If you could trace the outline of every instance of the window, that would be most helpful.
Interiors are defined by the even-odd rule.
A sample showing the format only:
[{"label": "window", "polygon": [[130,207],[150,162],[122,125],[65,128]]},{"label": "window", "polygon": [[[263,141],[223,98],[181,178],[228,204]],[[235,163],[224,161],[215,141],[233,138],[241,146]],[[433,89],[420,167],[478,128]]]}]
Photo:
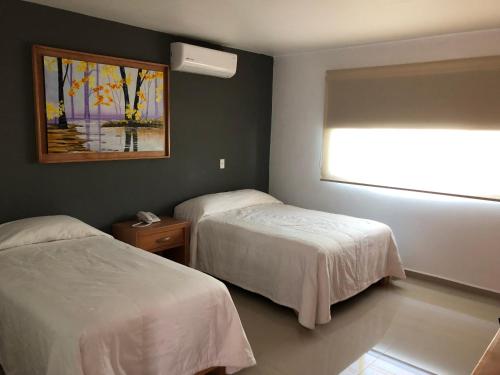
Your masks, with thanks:
[{"label": "window", "polygon": [[441,62],[360,69],[328,71],[326,80],[325,125],[323,140],[322,179],[334,181],[481,198],[500,200],[500,175],[498,171],[500,159],[500,57],[490,57]]},{"label": "window", "polygon": [[445,130],[441,129],[329,129],[325,135],[329,140],[324,162],[324,178],[331,180],[423,191],[496,199],[500,199],[500,131]]}]

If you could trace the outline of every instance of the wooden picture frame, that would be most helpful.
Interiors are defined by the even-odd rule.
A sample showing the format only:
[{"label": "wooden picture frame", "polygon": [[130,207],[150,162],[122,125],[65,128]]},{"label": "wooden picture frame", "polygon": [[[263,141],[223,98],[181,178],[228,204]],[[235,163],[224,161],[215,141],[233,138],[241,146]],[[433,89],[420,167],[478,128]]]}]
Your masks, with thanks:
[{"label": "wooden picture frame", "polygon": [[39,163],[54,163],[133,159],[168,158],[170,154],[169,89],[169,69],[168,65],[120,58],[34,45],[32,49],[37,155]]}]

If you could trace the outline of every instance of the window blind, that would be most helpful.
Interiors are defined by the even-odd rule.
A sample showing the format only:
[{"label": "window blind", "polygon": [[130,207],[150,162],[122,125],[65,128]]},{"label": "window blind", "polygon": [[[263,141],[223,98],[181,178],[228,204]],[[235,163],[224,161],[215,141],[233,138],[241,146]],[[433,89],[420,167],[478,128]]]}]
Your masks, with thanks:
[{"label": "window blind", "polygon": [[497,165],[500,160],[500,56],[356,69],[326,71],[326,81],[323,150],[321,178],[327,180],[490,199],[500,199],[500,178],[496,176]]}]

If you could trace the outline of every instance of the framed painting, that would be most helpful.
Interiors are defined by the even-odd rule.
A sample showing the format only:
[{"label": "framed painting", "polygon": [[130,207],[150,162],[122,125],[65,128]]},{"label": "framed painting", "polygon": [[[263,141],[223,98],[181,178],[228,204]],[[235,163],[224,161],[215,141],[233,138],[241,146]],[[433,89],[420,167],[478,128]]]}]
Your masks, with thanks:
[{"label": "framed painting", "polygon": [[37,150],[38,160],[42,163],[79,162],[88,161],[155,158],[164,158],[170,156],[169,123],[169,70],[167,65],[98,55],[35,45],[33,49],[33,65]]}]

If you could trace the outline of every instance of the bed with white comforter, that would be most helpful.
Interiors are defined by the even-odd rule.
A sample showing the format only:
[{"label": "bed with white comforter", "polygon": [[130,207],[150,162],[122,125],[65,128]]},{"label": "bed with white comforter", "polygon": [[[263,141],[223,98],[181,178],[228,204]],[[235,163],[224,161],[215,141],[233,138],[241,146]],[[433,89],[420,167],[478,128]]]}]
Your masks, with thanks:
[{"label": "bed with white comforter", "polygon": [[391,229],[386,225],[375,221],[304,209],[284,204],[268,194],[253,190],[242,190],[231,192],[207,195],[189,200],[176,207],[174,216],[192,221],[191,252],[191,266],[246,289],[260,294],[282,305],[292,308],[298,312],[299,323],[308,328],[314,328],[316,324],[328,323],[331,319],[330,306],[354,295],[386,276],[406,277]]},{"label": "bed with white comforter", "polygon": [[255,361],[235,307],[226,287],[219,281],[205,274],[125,244],[75,219],[63,215],[23,220],[0,225],[0,362],[8,374],[93,375],[125,374],[142,375],[189,375],[214,366],[225,366],[229,373],[253,365]]}]

